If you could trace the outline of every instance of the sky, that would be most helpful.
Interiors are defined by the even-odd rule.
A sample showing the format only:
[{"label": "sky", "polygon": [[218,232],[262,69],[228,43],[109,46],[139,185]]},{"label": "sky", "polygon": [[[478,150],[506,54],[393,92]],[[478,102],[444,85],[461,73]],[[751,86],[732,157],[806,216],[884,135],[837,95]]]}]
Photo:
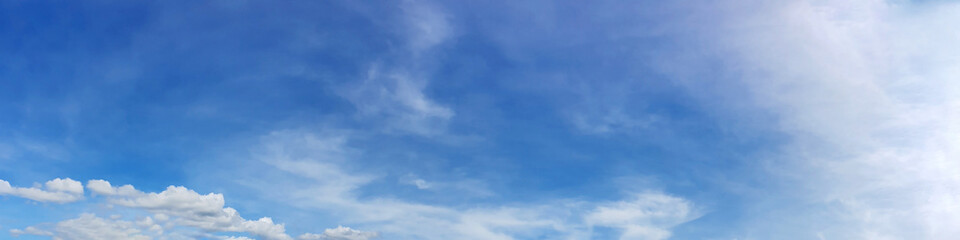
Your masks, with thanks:
[{"label": "sky", "polygon": [[261,239],[265,240],[476,239],[650,239],[949,239],[960,234],[960,103],[960,3],[949,1],[870,0],[498,1],[260,1],[248,0],[170,1],[51,1],[1,0],[0,15],[0,239]]}]

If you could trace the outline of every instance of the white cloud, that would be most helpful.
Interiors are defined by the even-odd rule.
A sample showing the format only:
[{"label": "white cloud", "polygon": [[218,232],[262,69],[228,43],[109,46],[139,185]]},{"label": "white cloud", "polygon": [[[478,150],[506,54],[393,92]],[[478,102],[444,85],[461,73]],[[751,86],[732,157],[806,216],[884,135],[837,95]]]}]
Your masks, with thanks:
[{"label": "white cloud", "polygon": [[636,195],[633,199],[600,205],[586,216],[586,221],[595,226],[604,226],[620,228],[625,232],[620,239],[668,239],[671,234],[668,228],[699,217],[698,213],[693,209],[693,205],[684,199],[657,193],[642,193]]},{"label": "white cloud", "polygon": [[[235,209],[224,206],[224,195],[215,193],[201,194],[181,186],[170,186],[162,192],[142,192],[129,185],[114,187],[106,180],[90,180],[86,186],[91,192],[104,196],[109,204],[149,212],[154,217],[143,217],[136,221],[122,221],[123,215],[116,214],[107,219],[99,218],[92,214],[83,214],[78,218],[58,222],[54,230],[45,230],[33,226],[20,230],[11,230],[11,234],[15,236],[24,234],[46,236],[52,236],[58,239],[151,239],[155,237],[172,238],[196,238],[190,235],[198,235],[207,238],[227,238],[222,236],[211,235],[208,233],[227,232],[239,232],[248,233],[261,239],[270,240],[289,240],[294,238],[287,235],[284,225],[276,223],[268,216],[255,220],[247,220],[241,217]],[[81,183],[70,179],[58,179],[47,182],[46,188],[53,191],[46,194],[69,194],[78,199],[83,197],[83,187]],[[44,190],[35,189],[13,188],[5,181],[0,180],[0,194],[8,194],[37,200],[56,201],[61,199],[35,193]],[[192,233],[186,229],[194,229],[202,231]]]},{"label": "white cloud", "polygon": [[353,86],[349,87],[340,93],[355,105],[363,117],[383,120],[387,125],[387,130],[424,135],[435,135],[443,132],[448,121],[456,114],[449,108],[436,103],[427,97],[424,91],[428,81],[421,76],[402,70],[395,70],[384,73],[379,67],[373,66],[367,73],[366,79]]},{"label": "white cloud", "polygon": [[83,185],[79,181],[75,181],[71,179],[64,179],[56,178],[45,183],[45,188],[51,191],[64,192],[82,195],[83,193]]},{"label": "white cloud", "polygon": [[488,189],[487,185],[482,181],[474,179],[441,180],[426,180],[414,174],[408,174],[399,178],[399,183],[413,186],[418,189],[437,192],[446,192],[455,193],[459,195],[474,197],[487,197],[494,196],[494,193]]},{"label": "white cloud", "polygon": [[327,229],[321,234],[315,234],[309,233],[298,236],[298,240],[368,240],[377,238],[379,234],[375,232],[368,232],[355,230],[348,227],[339,226],[336,228],[331,229]]},{"label": "white cloud", "polygon": [[234,208],[224,207],[224,199],[222,194],[211,193],[203,195],[184,187],[169,186],[166,190],[159,193],[141,193],[124,196],[118,196],[111,198],[109,202],[118,205],[133,208],[146,210],[153,213],[169,217],[179,225],[193,227],[212,232],[247,232],[264,239],[273,240],[293,239],[285,233],[285,227],[281,224],[275,224],[271,218],[266,217],[255,220],[244,220]]},{"label": "white cloud", "polygon": [[409,174],[400,179],[401,183],[415,186],[417,188],[423,190],[430,189],[432,184],[423,179],[419,178],[419,177],[413,174]]},{"label": "white cloud", "polygon": [[[320,210],[340,217],[344,223],[361,225],[378,232],[360,231],[345,227],[329,229],[320,234],[302,234],[300,239],[372,239],[384,234],[401,239],[516,239],[550,236],[563,239],[577,239],[589,237],[592,226],[607,226],[624,228],[625,238],[659,239],[670,234],[671,228],[699,216],[686,201],[679,198],[657,193],[644,193],[624,202],[602,203],[584,202],[560,199],[552,202],[519,206],[492,206],[468,208],[457,208],[415,203],[389,198],[360,198],[355,191],[376,179],[373,175],[348,172],[340,166],[356,155],[356,151],[345,147],[345,138],[336,136],[321,137],[299,132],[277,132],[263,138],[265,148],[255,152],[257,159],[275,168],[263,168],[256,171],[276,171],[301,178],[291,183],[267,178],[261,180],[262,185],[250,185],[260,190],[263,195],[305,210]],[[112,206],[153,215],[125,221],[130,211],[115,214],[106,219],[89,214],[57,223],[53,229],[45,229],[40,225],[10,232],[14,235],[28,234],[54,237],[60,239],[148,239],[159,238],[178,239],[213,238],[230,239],[215,233],[247,233],[260,239],[273,240],[294,239],[286,233],[285,226],[265,217],[255,220],[244,219],[234,208],[225,207],[224,195],[215,193],[202,194],[181,186],[170,186],[160,192],[143,192],[130,185],[115,187],[106,180],[89,180],[86,188]],[[33,190],[73,195],[82,199],[83,186],[79,182],[68,179],[54,179],[45,184],[47,190]],[[31,197],[24,188],[14,188],[4,181],[0,185],[0,193]]]},{"label": "white cloud", "polygon": [[25,188],[23,187],[12,187],[9,182],[0,179],[0,195],[8,195],[15,196],[41,202],[67,203],[77,201],[83,199],[83,188],[81,183],[68,178],[64,179],[56,178],[45,183],[43,189],[36,187]]},{"label": "white cloud", "polygon": [[[325,136],[293,131],[274,132],[263,139],[265,148],[255,151],[258,160],[271,165],[274,169],[258,167],[257,171],[277,171],[298,176],[303,179],[265,179],[259,184],[248,185],[267,197],[306,210],[317,210],[341,217],[341,222],[353,225],[360,225],[376,230],[384,236],[393,239],[519,239],[549,236],[562,239],[582,239],[590,236],[590,228],[594,225],[621,227],[629,234],[640,236],[641,230],[658,231],[661,235],[642,235],[643,239],[659,239],[663,236],[668,236],[671,228],[698,217],[698,213],[692,210],[692,204],[676,197],[651,192],[636,196],[629,201],[621,203],[605,203],[585,202],[561,199],[552,202],[519,206],[492,206],[468,208],[456,208],[423,204],[388,198],[361,198],[356,191],[378,177],[365,173],[353,173],[342,169],[340,158],[330,158],[328,152],[358,152],[345,146],[345,141],[325,141],[324,138],[345,139],[341,136]],[[623,207],[631,211],[630,205],[637,215],[618,222],[600,221],[615,207]],[[646,207],[649,212],[642,212],[639,207]],[[304,239],[320,235],[303,235]],[[597,216],[587,218],[590,213]],[[419,179],[411,175],[412,180]]]},{"label": "white cloud", "polygon": [[452,35],[452,30],[446,14],[437,7],[422,1],[405,1],[401,7],[401,20],[404,24],[401,36],[407,42],[409,52],[400,53],[400,62],[385,67],[380,63],[374,63],[365,74],[365,78],[356,83],[343,86],[339,94],[355,106],[362,117],[384,122],[386,131],[414,134],[426,136],[435,136],[444,133],[449,120],[455,116],[455,111],[431,99],[425,92],[430,80],[430,72],[423,62],[430,57],[428,53],[442,43],[448,41]]},{"label": "white cloud", "polygon": [[744,89],[726,89],[743,93],[761,110],[776,116],[778,130],[789,136],[789,142],[762,163],[776,190],[767,189],[755,199],[795,199],[766,204],[779,210],[756,215],[750,223],[752,235],[762,238],[778,238],[787,235],[802,239],[813,238],[818,234],[827,239],[946,239],[960,234],[960,229],[951,226],[960,225],[960,210],[955,203],[960,197],[960,141],[956,138],[960,133],[960,80],[960,48],[956,47],[960,29],[947,23],[960,21],[960,4],[948,2],[888,1],[871,0],[811,1],[798,0],[735,5],[717,11],[723,14],[714,30],[705,33],[735,76],[740,76]]},{"label": "white cloud", "polygon": [[119,187],[113,187],[108,181],[102,180],[89,180],[86,187],[94,193],[106,196],[112,196],[116,195],[125,196],[129,196],[141,193],[131,185],[126,185]]},{"label": "white cloud", "polygon": [[223,237],[219,239],[226,240],[254,240],[254,239],[246,237],[238,236],[231,236],[227,237]]},{"label": "white cloud", "polygon": [[151,233],[146,231],[135,223],[121,220],[112,220],[100,218],[92,214],[83,214],[79,217],[74,219],[67,220],[57,223],[53,235],[55,239],[74,240],[100,240],[119,239],[144,240],[153,239]]},{"label": "white cloud", "polygon": [[407,39],[413,51],[418,52],[424,51],[444,42],[452,36],[452,29],[448,20],[449,16],[446,15],[435,6],[427,4],[425,1],[405,1],[402,7],[406,24],[406,31]]},{"label": "white cloud", "polygon": [[11,235],[15,237],[26,234],[27,235],[48,236],[53,236],[53,233],[48,231],[41,230],[35,227],[31,226],[28,227],[22,230],[18,229],[14,229],[10,230]]}]

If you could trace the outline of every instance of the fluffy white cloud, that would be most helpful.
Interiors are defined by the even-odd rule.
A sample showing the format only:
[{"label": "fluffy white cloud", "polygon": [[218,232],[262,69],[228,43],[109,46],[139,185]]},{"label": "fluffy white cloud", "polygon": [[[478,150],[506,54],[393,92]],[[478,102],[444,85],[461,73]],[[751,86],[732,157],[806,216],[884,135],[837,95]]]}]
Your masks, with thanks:
[{"label": "fluffy white cloud", "polygon": [[[288,235],[283,224],[275,223],[269,216],[254,220],[247,220],[241,217],[235,209],[224,206],[224,195],[215,193],[201,194],[181,186],[170,186],[162,192],[142,192],[129,185],[114,187],[106,180],[89,180],[87,186],[92,193],[104,196],[109,204],[152,213],[154,217],[143,217],[136,221],[119,220],[123,215],[115,215],[108,219],[101,218],[91,214],[82,214],[80,217],[59,222],[52,231],[33,226],[21,230],[17,229],[11,230],[11,235],[17,236],[25,234],[29,235],[52,236],[58,239],[152,239],[156,237],[179,239],[208,238],[245,239],[241,237],[230,238],[209,234],[221,232],[239,232],[248,233],[261,239],[270,240],[289,240],[293,238]],[[46,189],[52,191],[45,194],[69,194],[78,200],[83,197],[83,185],[78,181],[57,178],[46,183]],[[53,201],[62,199],[35,193],[39,189],[12,188],[6,181],[0,180],[0,194],[8,194],[38,200]],[[201,232],[191,232],[184,229],[195,229]],[[366,233],[355,231],[362,236]]]},{"label": "fluffy white cloud", "polygon": [[126,185],[119,187],[113,187],[108,181],[102,180],[90,180],[87,184],[86,188],[94,193],[106,196],[115,196],[113,195],[129,196],[139,194],[139,192],[131,185]]},{"label": "fluffy white cloud", "polygon": [[68,178],[65,179],[57,178],[44,183],[44,188],[34,187],[27,188],[21,187],[12,187],[9,182],[0,179],[0,195],[9,195],[28,199],[41,202],[67,203],[77,201],[83,199],[83,188],[82,183]]},{"label": "fluffy white cloud", "polygon": [[44,183],[47,190],[58,192],[65,192],[74,194],[78,194],[83,195],[83,185],[79,181],[75,181],[71,179],[63,179],[57,178]]},{"label": "fluffy white cloud", "polygon": [[[284,240],[293,239],[285,233],[285,227],[281,224],[275,224],[271,218],[264,217],[257,220],[244,220],[234,208],[224,207],[224,199],[222,194],[211,193],[203,195],[184,187],[171,186],[159,193],[151,193],[135,192],[131,194],[114,196],[109,201],[114,204],[127,207],[146,210],[150,212],[171,218],[171,221],[176,221],[179,225],[193,227],[212,232],[247,232],[267,240]],[[105,187],[110,185],[100,183],[100,187]]]}]

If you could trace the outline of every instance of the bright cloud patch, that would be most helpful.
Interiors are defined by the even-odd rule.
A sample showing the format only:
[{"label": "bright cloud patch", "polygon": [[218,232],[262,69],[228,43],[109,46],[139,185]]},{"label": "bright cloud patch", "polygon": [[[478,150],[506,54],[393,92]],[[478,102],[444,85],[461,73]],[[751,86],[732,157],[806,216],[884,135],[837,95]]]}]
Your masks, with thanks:
[{"label": "bright cloud patch", "polygon": [[321,234],[316,234],[308,233],[301,235],[296,239],[300,240],[367,240],[376,238],[380,235],[375,232],[367,232],[355,230],[347,227],[339,226],[336,228],[331,229],[327,229]]},{"label": "bright cloud patch", "polygon": [[[25,235],[52,236],[58,239],[153,239],[157,237],[220,238],[221,236],[209,234],[225,232],[247,233],[264,240],[283,240],[294,239],[287,234],[283,224],[274,223],[271,218],[265,217],[255,220],[245,220],[234,208],[224,207],[224,199],[222,194],[200,194],[184,187],[172,186],[159,193],[142,192],[129,185],[114,187],[106,180],[90,180],[86,186],[92,193],[105,196],[106,203],[144,211],[154,215],[140,218],[134,221],[122,220],[120,215],[106,219],[87,213],[81,214],[78,218],[60,221],[51,229],[45,229],[41,226],[32,226],[22,229],[14,229],[9,232],[14,236]],[[57,179],[47,182],[46,189],[53,192],[38,196],[35,192],[41,190],[9,187],[6,181],[0,180],[4,185],[4,193],[13,192],[12,195],[39,201],[64,202],[68,201],[55,201],[50,199],[63,200],[49,196],[69,195],[73,199],[83,199],[83,187],[80,182],[69,179]],[[324,232],[323,236],[350,237],[365,236],[369,239],[375,237],[376,233],[358,231],[341,227],[333,231]],[[194,231],[184,230],[184,228],[198,230]],[[305,236],[314,236],[308,232]]]},{"label": "bright cloud patch", "polygon": [[12,187],[9,182],[0,179],[0,195],[9,195],[28,199],[40,202],[45,202],[64,203],[77,201],[83,199],[83,187],[80,182],[67,178],[66,179],[56,178],[45,183],[43,188],[39,187]]},{"label": "bright cloud patch", "polygon": [[[774,190],[755,197],[769,200],[772,192],[797,201],[779,201],[776,208],[791,209],[759,216],[752,225],[763,226],[752,232],[764,238],[792,235],[830,239],[946,239],[960,234],[955,225],[960,224],[960,213],[956,206],[960,186],[957,139],[960,120],[957,110],[960,105],[960,58],[960,49],[956,45],[960,30],[942,23],[960,21],[960,5],[946,2],[853,0],[849,1],[787,1],[756,6],[728,17],[728,30],[716,34],[721,51],[732,54],[723,60],[731,64],[759,108],[778,117],[777,130],[791,137],[789,143],[778,149],[778,154],[763,159],[768,174],[765,178],[781,184]],[[784,224],[779,219],[795,219]]]},{"label": "bright cloud patch", "polygon": [[[699,216],[692,208],[692,204],[680,198],[657,193],[642,193],[629,200],[607,203],[593,203],[579,202],[531,206],[526,208],[498,208],[458,209],[403,202],[394,200],[378,201],[364,201],[354,198],[347,187],[340,190],[330,189],[335,197],[324,200],[325,204],[312,206],[328,206],[330,210],[338,208],[354,212],[353,222],[375,226],[403,238],[434,239],[454,238],[461,239],[514,239],[547,234],[567,237],[590,236],[588,229],[594,226],[616,227],[624,230],[623,239],[664,239],[670,236],[669,229]],[[12,236],[28,235],[52,236],[58,239],[149,239],[170,237],[240,239],[245,237],[214,235],[218,233],[247,233],[264,240],[291,240],[283,224],[273,222],[271,218],[265,217],[255,220],[243,219],[234,208],[224,207],[223,194],[200,194],[184,187],[172,186],[161,192],[142,192],[129,185],[114,187],[106,180],[90,180],[86,186],[91,192],[105,196],[107,203],[153,214],[132,220],[124,220],[122,214],[104,218],[88,213],[56,223],[52,228],[41,225],[9,230]],[[350,240],[366,240],[378,238],[381,233],[356,230],[348,227],[339,226],[319,233],[304,233],[295,239]],[[82,184],[69,179],[56,179],[49,182],[48,188],[60,192],[82,193]],[[571,215],[580,217],[567,220]],[[291,196],[303,196],[301,192]],[[371,224],[378,221],[386,224]]]},{"label": "bright cloud patch", "polygon": [[667,239],[671,234],[669,228],[697,217],[692,205],[684,199],[653,193],[644,193],[636,195],[633,199],[600,205],[586,216],[587,221],[593,225],[619,228],[624,231],[622,239]]},{"label": "bright cloud patch", "polygon": [[0,230],[21,238],[79,239],[442,240],[585,239],[952,239],[960,235],[960,24],[960,3],[955,1],[835,0],[545,1],[449,1],[409,0],[371,4],[365,1],[325,0],[321,1],[17,1],[0,1],[0,37],[0,56]]},{"label": "bright cloud patch", "polygon": [[111,239],[122,239],[141,240],[152,239],[162,233],[162,228],[149,222],[148,218],[141,224],[127,221],[103,219],[92,214],[83,214],[77,218],[67,220],[57,223],[51,235],[58,239],[72,240],[91,239],[102,240]]},{"label": "bright cloud patch", "polygon": [[[375,175],[350,172],[340,166],[348,156],[337,153],[351,152],[355,158],[358,150],[345,146],[349,140],[346,136],[298,131],[278,131],[263,137],[252,162],[239,166],[256,166],[265,162],[269,167],[257,167],[258,172],[272,172],[298,178],[286,180],[263,180],[259,185],[249,185],[254,190],[284,203],[302,208],[344,215],[344,223],[357,224],[377,229],[384,237],[402,239],[522,239],[543,237],[570,238],[586,238],[592,235],[590,229],[596,225],[623,229],[623,239],[665,239],[671,235],[671,228],[697,218],[700,214],[689,201],[662,193],[650,192],[633,195],[629,199],[615,202],[590,202],[562,199],[541,203],[533,203],[516,206],[495,206],[462,208],[425,204],[390,198],[365,199],[358,196],[357,190],[381,177]],[[336,228],[322,233],[332,239],[350,239],[370,235],[357,233],[347,228]],[[413,185],[419,179],[413,175],[406,175]],[[319,238],[321,235],[304,235],[303,238]]]}]

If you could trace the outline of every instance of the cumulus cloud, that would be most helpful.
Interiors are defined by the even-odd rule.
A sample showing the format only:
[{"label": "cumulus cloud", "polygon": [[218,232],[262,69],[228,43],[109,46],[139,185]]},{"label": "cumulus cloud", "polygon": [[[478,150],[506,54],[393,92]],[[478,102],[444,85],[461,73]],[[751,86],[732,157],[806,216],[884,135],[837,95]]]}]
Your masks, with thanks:
[{"label": "cumulus cloud", "polygon": [[0,179],[0,195],[9,195],[28,199],[40,202],[46,202],[63,203],[74,202],[83,199],[83,188],[82,183],[68,178],[64,179],[56,178],[45,183],[43,188],[37,187],[31,187],[27,188],[21,187],[12,187],[9,182]]},{"label": "cumulus cloud", "polygon": [[[118,205],[133,208],[146,210],[153,213],[169,217],[179,225],[193,227],[212,232],[247,232],[267,240],[283,240],[292,238],[285,233],[285,227],[281,224],[275,224],[271,218],[266,217],[255,220],[247,220],[241,217],[235,209],[224,206],[224,199],[222,194],[211,193],[207,194],[200,194],[184,187],[170,186],[164,191],[157,193],[151,193],[135,192],[131,194],[111,198],[109,202]],[[108,186],[102,183],[101,187]],[[121,192],[118,188],[115,192]]]},{"label": "cumulus cloud", "polygon": [[114,195],[129,196],[139,194],[139,192],[131,185],[126,185],[119,187],[113,187],[108,181],[102,180],[90,180],[87,184],[86,188],[94,193],[106,196],[116,196]]},{"label": "cumulus cloud", "polygon": [[[275,223],[269,216],[254,220],[243,219],[235,209],[224,206],[225,202],[222,194],[213,193],[203,194],[181,186],[170,186],[162,192],[142,192],[129,185],[114,187],[106,180],[90,180],[86,186],[92,193],[104,196],[109,204],[152,213],[152,217],[142,217],[135,221],[122,220],[123,215],[113,215],[107,219],[101,218],[89,213],[81,214],[78,218],[66,220],[57,223],[54,229],[46,230],[37,226],[28,227],[22,230],[16,229],[10,231],[12,236],[27,235],[52,236],[58,239],[153,239],[157,237],[192,238],[199,236],[206,238],[231,238],[208,234],[223,232],[237,232],[248,233],[261,239],[270,240],[289,240],[293,238],[288,235],[283,224]],[[0,182],[0,193],[8,194],[31,199],[58,202],[59,198],[49,197],[58,194],[69,194],[77,199],[83,198],[83,186],[79,181],[57,178],[46,183],[47,195],[37,194],[38,189],[30,190],[10,187],[6,181]],[[377,236],[342,227],[326,235],[351,237],[364,236],[371,238]],[[201,232],[185,233],[183,229],[195,229]],[[231,239],[244,239],[239,236]]]}]

